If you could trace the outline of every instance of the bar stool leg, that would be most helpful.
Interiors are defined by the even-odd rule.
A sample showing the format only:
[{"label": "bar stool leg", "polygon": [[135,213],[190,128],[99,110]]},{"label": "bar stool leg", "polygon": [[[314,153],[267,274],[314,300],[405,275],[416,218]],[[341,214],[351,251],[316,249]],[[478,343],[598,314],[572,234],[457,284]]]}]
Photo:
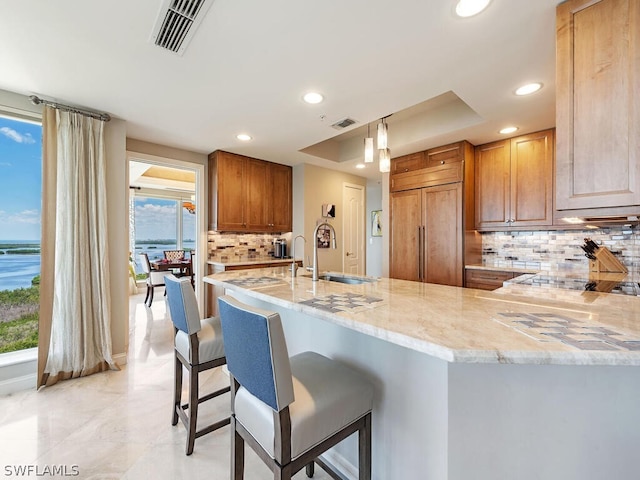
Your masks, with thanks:
[{"label": "bar stool leg", "polygon": [[198,393],[198,369],[190,367],[189,370],[189,380],[190,384],[189,391],[189,395],[188,416],[189,420],[187,442],[186,455],[191,455],[193,451],[196,437],[196,427],[199,398]]},{"label": "bar stool leg", "polygon": [[371,413],[369,413],[364,417],[365,423],[364,427],[358,430],[359,460],[359,480],[371,480]]},{"label": "bar stool leg", "polygon": [[175,377],[174,388],[174,396],[172,418],[172,425],[175,426],[178,422],[178,409],[181,408],[181,400],[182,382],[183,374],[182,369],[182,365],[179,359],[174,355],[175,368],[174,379]]},{"label": "bar stool leg", "polygon": [[236,420],[233,415],[231,418],[231,460],[231,480],[243,480],[244,476],[244,441],[240,435],[236,430]]},{"label": "bar stool leg", "polygon": [[313,461],[309,463],[308,463],[305,468],[306,472],[306,476],[311,479],[314,475],[315,468],[315,465]]}]

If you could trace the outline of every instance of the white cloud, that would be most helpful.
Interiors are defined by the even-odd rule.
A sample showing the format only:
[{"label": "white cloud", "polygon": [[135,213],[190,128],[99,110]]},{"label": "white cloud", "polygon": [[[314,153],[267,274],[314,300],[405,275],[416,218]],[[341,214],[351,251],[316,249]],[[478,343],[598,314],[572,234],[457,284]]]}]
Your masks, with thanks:
[{"label": "white cloud", "polygon": [[41,221],[40,214],[39,210],[31,209],[33,210],[25,210],[21,212],[13,213],[9,213],[5,211],[0,211],[0,221],[9,225],[26,224],[39,225]]},{"label": "white cloud", "polygon": [[32,144],[36,142],[35,141],[32,136],[28,133],[23,135],[16,131],[8,127],[0,127],[0,134],[2,134],[8,138],[18,143]]},{"label": "white cloud", "polygon": [[0,162],[0,167],[9,167],[13,165],[9,162]]}]

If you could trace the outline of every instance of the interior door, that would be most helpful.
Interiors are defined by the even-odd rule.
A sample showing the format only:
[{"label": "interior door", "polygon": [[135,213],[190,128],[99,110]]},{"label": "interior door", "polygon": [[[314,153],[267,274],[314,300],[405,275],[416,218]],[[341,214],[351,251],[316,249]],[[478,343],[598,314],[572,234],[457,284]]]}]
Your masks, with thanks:
[{"label": "interior door", "polygon": [[344,211],[342,248],[343,254],[343,271],[346,273],[360,275],[365,274],[364,261],[365,257],[364,248],[365,223],[364,222],[364,187],[360,185],[350,184],[345,183],[343,186],[343,211]]}]

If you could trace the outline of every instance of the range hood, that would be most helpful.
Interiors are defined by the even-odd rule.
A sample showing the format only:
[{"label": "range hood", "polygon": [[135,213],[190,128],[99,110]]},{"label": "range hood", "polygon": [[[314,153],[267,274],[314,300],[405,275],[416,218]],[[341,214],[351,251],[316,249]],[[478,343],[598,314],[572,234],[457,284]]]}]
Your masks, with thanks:
[{"label": "range hood", "polygon": [[558,220],[565,223],[569,226],[589,228],[594,228],[610,226],[628,226],[635,229],[640,223],[640,213],[637,215],[601,216],[560,217]]}]

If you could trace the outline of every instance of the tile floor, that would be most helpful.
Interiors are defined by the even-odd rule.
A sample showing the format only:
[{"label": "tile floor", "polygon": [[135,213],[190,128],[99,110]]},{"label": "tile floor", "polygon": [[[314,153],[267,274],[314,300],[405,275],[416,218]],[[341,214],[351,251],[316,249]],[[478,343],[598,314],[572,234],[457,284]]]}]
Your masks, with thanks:
[{"label": "tile floor", "polygon": [[[151,309],[143,305],[144,295],[133,295],[130,300],[130,346],[128,364],[120,371],[111,371],[62,382],[39,391],[27,390],[0,398],[0,476],[7,478],[53,478],[153,480],[229,479],[229,428],[225,427],[196,440],[194,453],[188,457],[184,454],[186,433],[181,423],[174,427],[170,424],[173,374],[172,326],[161,291],[157,293]],[[247,446],[245,460],[245,480],[273,479],[271,472]],[[228,414],[228,395],[200,405],[199,419],[206,423]],[[213,389],[228,381],[228,377],[219,369],[200,374],[201,390]],[[317,467],[314,479],[325,480],[331,478]],[[31,474],[17,473],[16,468],[31,466]],[[303,469],[294,478],[298,480],[307,479]],[[59,475],[42,475],[57,468]]]}]

